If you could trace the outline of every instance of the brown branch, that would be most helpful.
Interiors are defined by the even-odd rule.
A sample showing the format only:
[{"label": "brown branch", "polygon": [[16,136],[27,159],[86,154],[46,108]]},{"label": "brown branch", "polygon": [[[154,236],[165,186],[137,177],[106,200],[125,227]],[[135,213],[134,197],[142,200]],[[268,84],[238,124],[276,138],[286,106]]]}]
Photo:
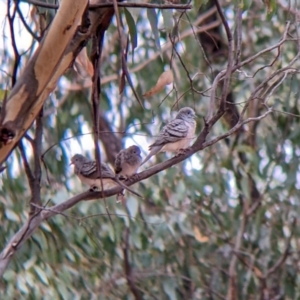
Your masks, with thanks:
[{"label": "brown branch", "polygon": [[21,58],[17,48],[15,36],[14,27],[14,21],[16,14],[17,9],[15,5],[12,15],[10,13],[11,6],[12,2],[12,0],[9,0],[7,4],[7,13],[9,28],[10,29],[11,41],[14,54],[14,60],[12,76],[11,75],[12,81],[12,87],[16,84],[17,80],[17,72]]},{"label": "brown branch", "polygon": [[122,148],[122,141],[115,132],[114,133],[109,122],[106,117],[104,112],[100,109],[100,113],[99,111],[100,116],[99,125],[100,139],[102,143],[105,150],[106,156],[107,159],[110,164],[114,165],[115,159],[117,155]]},{"label": "brown branch", "polygon": [[40,37],[35,34],[27,23],[19,6],[19,4],[20,3],[16,2],[16,9],[24,26],[29,33],[30,33],[33,38],[34,39],[38,41],[40,41],[41,37]]},{"label": "brown branch", "polygon": [[[36,52],[20,76],[17,83],[11,92],[1,111],[0,124],[0,138],[3,143],[0,143],[0,165],[4,162],[26,131],[31,125],[36,118],[44,102],[50,93],[56,86],[58,80],[70,66],[77,55],[95,33],[98,27],[108,28],[114,12],[113,8],[101,8],[98,10],[88,11],[88,17],[90,24],[87,29],[82,26],[78,26],[85,10],[82,0],[63,0],[60,5],[59,10],[55,16],[48,31]],[[52,62],[48,64],[49,68],[44,69],[45,61],[49,62],[49,55]],[[83,1],[87,4],[87,0]],[[72,1],[72,5],[68,4]],[[19,107],[23,109],[15,109]],[[61,41],[58,44],[57,40]]]},{"label": "brown branch", "polygon": [[[137,3],[128,3],[124,2],[126,3],[118,3],[119,8],[120,7],[127,7],[148,8],[169,9],[191,9],[193,5],[187,5],[171,4],[167,4]],[[47,3],[35,0],[19,0],[19,2],[26,2],[26,3],[46,8],[53,9],[58,9],[59,5]],[[99,4],[93,4],[89,5],[89,8],[92,9],[99,8],[114,7],[114,3],[103,3]]]},{"label": "brown branch", "polygon": [[[33,142],[34,164],[34,180],[32,190],[32,197],[30,203],[35,203],[33,204],[41,205],[41,196],[40,189],[41,175],[42,175],[40,159],[41,159],[42,148],[43,126],[43,108],[42,108],[36,120],[35,138],[34,138]],[[37,210],[32,206],[31,205],[29,215],[35,214]]]},{"label": "brown branch", "polygon": [[286,246],[284,251],[280,258],[278,260],[272,267],[268,269],[264,276],[264,279],[266,279],[279,268],[281,267],[281,266],[286,260],[289,254],[289,252],[291,240],[293,236],[297,221],[297,219],[295,218],[293,218],[291,230],[290,236],[288,238],[286,242]]},{"label": "brown branch", "polygon": [[236,20],[237,26],[237,34],[236,51],[236,64],[240,63],[242,52],[242,48],[241,50],[242,44],[242,10],[240,6],[241,5],[237,5],[236,13],[237,17],[237,22]]},{"label": "brown branch", "polygon": [[[93,52],[91,56],[91,60],[93,64],[94,73],[93,74],[92,96],[93,116],[94,138],[95,154],[97,165],[98,175],[102,180],[101,154],[98,142],[100,138],[99,130],[100,114],[99,116],[100,95],[101,91],[100,72],[100,61],[103,45],[103,41],[106,28],[99,27],[97,34],[93,38],[93,42],[92,46],[93,48]],[[113,224],[111,218],[110,214],[107,208],[105,196],[104,198],[106,211],[112,224]],[[104,190],[103,186],[103,182],[101,179],[101,190],[102,196]]]},{"label": "brown branch", "polygon": [[129,261],[128,252],[130,248],[129,245],[129,228],[127,228],[125,229],[124,238],[124,244],[122,248],[123,251],[124,267],[127,283],[133,295],[136,300],[142,300],[142,297],[140,293],[135,284],[134,279],[132,273],[132,269]]},{"label": "brown branch", "polygon": [[34,177],[33,173],[29,165],[27,157],[25,151],[24,145],[22,140],[20,140],[18,147],[20,151],[23,162],[24,169],[27,177],[28,179],[29,185],[32,193],[33,190],[34,178]]},{"label": "brown branch", "polygon": [[[267,52],[269,52],[274,49],[279,47],[285,42],[287,38],[287,34],[290,27],[291,22],[287,22],[285,30],[281,39],[278,43],[260,51],[254,55],[250,57],[236,65],[232,67],[231,72],[232,73],[236,71],[245,65],[246,65]],[[211,94],[209,106],[209,110],[207,116],[207,120],[211,120],[210,119],[213,115],[215,104],[215,96],[217,87],[220,81],[224,79],[224,76],[226,76],[226,70],[223,70],[216,76],[213,82],[213,84],[211,88]],[[265,83],[271,79],[271,77],[269,77],[256,89],[257,91],[263,87]],[[279,72],[288,68],[290,68],[291,63],[290,62],[289,66],[279,70],[272,75],[272,79]],[[248,106],[246,105],[243,110],[244,111],[246,110]],[[293,59],[292,62],[293,63],[297,60]],[[241,116],[243,116],[243,112],[242,111]],[[298,59],[298,54],[297,57]]]},{"label": "brown branch", "polygon": [[227,295],[227,300],[237,300],[237,278],[236,271],[237,257],[234,253],[238,253],[242,244],[243,235],[245,230],[247,221],[248,220],[245,209],[241,217],[242,218],[239,229],[237,234],[236,239],[235,245],[233,251],[233,255],[230,262],[229,269],[229,283]]},{"label": "brown branch", "polygon": [[253,264],[255,263],[253,262],[249,263],[246,259],[245,260],[241,254],[237,252],[236,254],[235,252],[235,254],[242,264],[244,265],[256,275],[258,279],[262,279],[263,278],[263,274],[261,270]]},{"label": "brown branch", "polygon": [[219,110],[225,112],[226,108],[226,101],[229,90],[231,74],[232,73],[233,59],[233,40],[231,32],[229,28],[229,26],[224,15],[221,7],[218,1],[219,0],[214,0],[219,15],[225,28],[226,33],[228,42],[228,63],[224,79],[223,87],[222,92],[222,96]]},{"label": "brown branch", "polygon": [[117,1],[118,0],[113,0],[113,5],[116,17],[117,23],[117,29],[119,37],[120,47],[121,54],[122,68],[123,74],[125,74],[125,76],[130,87],[136,99],[142,108],[143,108],[143,106],[142,102],[133,85],[133,83],[130,76],[127,65],[125,53],[123,45],[123,41],[121,29],[121,22],[118,8],[119,4]]}]

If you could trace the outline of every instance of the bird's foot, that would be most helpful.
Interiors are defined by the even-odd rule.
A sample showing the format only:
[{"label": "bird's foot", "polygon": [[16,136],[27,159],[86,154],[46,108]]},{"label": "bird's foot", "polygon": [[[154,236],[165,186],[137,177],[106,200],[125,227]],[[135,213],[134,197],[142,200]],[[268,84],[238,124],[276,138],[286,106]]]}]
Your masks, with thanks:
[{"label": "bird's foot", "polygon": [[94,185],[95,186],[91,186],[89,190],[91,192],[97,192],[98,191],[98,187]]},{"label": "bird's foot", "polygon": [[125,200],[125,195],[122,191],[121,193],[117,194],[116,199],[116,203],[120,203],[125,204],[126,198]]},{"label": "bird's foot", "polygon": [[129,181],[138,181],[140,177],[138,174],[133,174],[129,179]]},{"label": "bird's foot", "polygon": [[117,177],[116,175],[117,179],[124,181],[122,180],[126,181],[128,178],[128,176],[124,175],[117,175]]},{"label": "bird's foot", "polygon": [[182,149],[180,149],[178,150],[175,156],[176,157],[180,155],[184,154],[190,150],[190,147]]}]

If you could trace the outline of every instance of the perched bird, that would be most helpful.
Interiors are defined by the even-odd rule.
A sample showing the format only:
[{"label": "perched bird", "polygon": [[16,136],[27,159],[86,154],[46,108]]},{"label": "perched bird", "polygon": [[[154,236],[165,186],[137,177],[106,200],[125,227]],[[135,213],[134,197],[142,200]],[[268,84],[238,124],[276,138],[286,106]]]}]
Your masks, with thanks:
[{"label": "perched bird", "polygon": [[180,109],[175,118],[163,127],[161,131],[156,139],[154,143],[149,146],[150,153],[148,155],[144,160],[141,165],[148,161],[152,156],[160,152],[165,152],[165,151],[181,153],[182,150],[188,148],[194,136],[196,125],[195,116],[196,118],[195,111],[189,107],[185,107]]},{"label": "perched bird", "polygon": [[141,151],[139,147],[135,145],[131,146],[126,149],[121,150],[118,154],[116,158],[114,167],[115,171],[115,172],[118,176],[126,178],[126,179],[132,176],[136,173],[142,162]]},{"label": "perched bird", "polygon": [[102,189],[102,185],[104,190],[116,186],[116,184],[140,197],[142,196],[134,191],[118,180],[112,170],[105,164],[101,162],[101,173],[97,168],[97,162],[93,160],[89,160],[89,159],[79,154],[75,154],[71,159],[71,164],[74,164],[75,173],[83,183],[90,186],[92,191],[96,188]]}]

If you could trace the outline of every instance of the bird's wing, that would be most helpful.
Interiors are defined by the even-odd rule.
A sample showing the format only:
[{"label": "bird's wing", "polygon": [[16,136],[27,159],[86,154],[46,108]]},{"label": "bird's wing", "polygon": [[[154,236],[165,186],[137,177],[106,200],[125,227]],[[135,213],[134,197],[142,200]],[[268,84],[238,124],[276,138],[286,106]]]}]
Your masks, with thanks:
[{"label": "bird's wing", "polygon": [[189,128],[183,120],[179,119],[175,119],[171,121],[165,126],[164,126],[159,135],[153,144],[152,143],[149,147],[150,151],[152,147],[157,146],[162,146],[168,143],[173,143],[178,141],[186,137],[188,133]]},{"label": "bird's wing", "polygon": [[[101,177],[104,178],[115,178],[115,174],[114,173],[109,166],[103,163],[101,163]],[[99,177],[100,179],[100,175],[99,173]]]},{"label": "bird's wing", "polygon": [[80,172],[83,176],[88,177],[90,177],[94,174],[92,173],[96,173],[97,169],[97,166],[96,161],[87,161],[83,163],[81,169],[80,167]]},{"label": "bird's wing", "polygon": [[119,152],[116,158],[114,167],[116,174],[119,174],[122,170],[122,161],[123,151],[122,151],[120,152]]}]

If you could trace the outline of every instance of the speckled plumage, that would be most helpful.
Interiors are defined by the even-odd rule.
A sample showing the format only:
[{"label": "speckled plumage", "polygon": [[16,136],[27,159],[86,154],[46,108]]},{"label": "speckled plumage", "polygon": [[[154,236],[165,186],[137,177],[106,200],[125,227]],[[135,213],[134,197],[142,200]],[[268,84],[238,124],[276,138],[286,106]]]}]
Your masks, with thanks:
[{"label": "speckled plumage", "polygon": [[188,148],[194,136],[196,128],[196,121],[193,119],[196,117],[195,113],[193,109],[189,107],[183,107],[178,113],[174,119],[164,126],[156,139],[154,143],[149,146],[150,153],[147,156],[142,163],[143,164],[149,160],[152,156],[158,153],[167,151],[172,152],[179,152],[179,150]]},{"label": "speckled plumage", "polygon": [[115,166],[114,166],[116,174],[117,174],[124,177],[130,177],[136,173],[142,162],[141,151],[139,147],[135,145],[134,145],[132,146],[131,146],[126,149],[121,150],[118,154],[115,161]]},{"label": "speckled plumage", "polygon": [[92,188],[97,187],[100,189],[108,189],[118,185],[128,190],[138,196],[141,197],[140,195],[122,183],[116,178],[114,172],[106,164],[102,163],[100,164],[101,168],[101,172],[98,172],[97,167],[97,162],[93,160],[90,160],[82,155],[76,153],[71,159],[71,164],[74,164],[74,169],[75,173],[84,184],[88,185]]}]

